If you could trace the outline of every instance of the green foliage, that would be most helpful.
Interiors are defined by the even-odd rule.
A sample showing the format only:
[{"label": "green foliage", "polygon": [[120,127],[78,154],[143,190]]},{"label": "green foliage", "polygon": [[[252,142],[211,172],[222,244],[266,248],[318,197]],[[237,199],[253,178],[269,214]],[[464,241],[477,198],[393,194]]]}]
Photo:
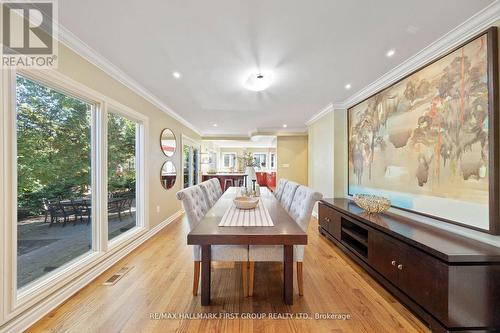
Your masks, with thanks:
[{"label": "green foliage", "polygon": [[136,123],[113,113],[108,113],[108,189],[110,192],[135,191],[135,151]]},{"label": "green foliage", "polygon": [[[91,105],[73,97],[47,87],[18,75],[17,80],[17,136],[18,208],[23,214],[34,215],[42,213],[42,198],[70,198],[89,194],[91,187]],[[135,168],[133,159],[135,155],[135,124],[121,117],[110,116],[109,134],[110,188],[119,189],[135,188],[135,173],[131,176],[130,170]],[[124,164],[123,168],[119,167],[120,162]],[[123,172],[117,173],[117,168]]]}]

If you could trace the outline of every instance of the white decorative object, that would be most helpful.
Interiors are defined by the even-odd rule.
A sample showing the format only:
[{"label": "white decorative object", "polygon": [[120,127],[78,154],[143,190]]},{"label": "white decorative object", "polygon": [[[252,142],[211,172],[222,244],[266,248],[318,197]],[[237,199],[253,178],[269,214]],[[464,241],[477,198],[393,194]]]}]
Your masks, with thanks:
[{"label": "white decorative object", "polygon": [[256,180],[256,173],[254,167],[248,166],[247,166],[245,170],[245,174],[247,175],[247,186],[252,183],[252,180]]},{"label": "white decorative object", "polygon": [[248,190],[249,193],[252,193],[253,189],[253,184],[252,179],[253,181],[254,179],[257,184],[257,179],[255,169],[253,166],[247,166],[245,170],[245,174],[247,175],[246,180],[246,186]]},{"label": "white decorative object", "polygon": [[250,197],[242,196],[241,197],[237,197],[233,199],[233,201],[236,207],[240,209],[254,209],[257,205],[259,201],[259,199],[254,197]]}]

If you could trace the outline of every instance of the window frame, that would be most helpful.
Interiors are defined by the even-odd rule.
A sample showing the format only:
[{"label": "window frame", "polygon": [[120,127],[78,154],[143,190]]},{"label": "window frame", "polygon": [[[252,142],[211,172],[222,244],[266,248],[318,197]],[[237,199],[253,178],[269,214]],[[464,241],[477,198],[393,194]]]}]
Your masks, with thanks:
[{"label": "window frame", "polygon": [[[4,111],[0,116],[0,127],[3,133],[0,137],[0,155],[7,164],[0,176],[1,204],[0,216],[4,222],[0,226],[0,239],[4,242],[0,247],[0,262],[5,269],[0,276],[0,281],[3,298],[3,308],[0,307],[0,322],[8,321],[60,290],[68,284],[90,270],[95,268],[108,257],[130,244],[150,229],[147,211],[148,203],[148,187],[147,166],[149,119],[144,115],[54,70],[38,70],[34,71],[15,69],[3,69],[0,92]],[[92,197],[92,249],[84,255],[74,258],[56,270],[32,282],[18,290],[17,285],[17,135],[16,79],[18,74],[24,77],[79,99],[92,105],[91,142],[91,165],[92,175],[91,179]],[[108,108],[112,109],[113,113],[121,114],[140,123],[136,142],[137,176],[137,223],[136,227],[108,241],[107,226],[107,118]]]},{"label": "window frame", "polygon": [[[229,169],[238,167],[237,166],[237,156],[236,152],[223,152],[222,155],[222,167],[225,169]],[[227,155],[232,155],[233,157],[233,165],[231,166],[226,166],[225,163],[225,156]]]},{"label": "window frame", "polygon": [[276,167],[277,157],[276,152],[270,152],[269,155],[269,170],[276,170],[277,166]]},{"label": "window frame", "polygon": [[269,157],[267,152],[253,152],[252,155],[252,157],[255,163],[255,156],[257,155],[261,155],[265,156],[265,164],[266,164],[263,168],[260,164],[256,166],[261,170],[267,170],[271,168],[269,168],[268,159]]},{"label": "window frame", "polygon": [[[146,138],[144,122],[148,120],[143,115],[129,108],[114,102],[108,102],[106,108],[104,120],[105,124],[104,134],[106,151],[105,154],[105,182],[106,196],[101,198],[104,202],[106,209],[101,212],[106,216],[100,217],[105,225],[105,235],[108,248],[116,248],[128,240],[137,232],[147,231],[149,228],[144,197],[148,194],[145,188],[147,181],[145,163],[146,159],[145,148],[145,136]],[[109,240],[107,239],[108,235],[107,193],[107,169],[108,163],[107,144],[108,114],[110,113],[116,114],[136,122],[136,212],[136,226],[133,228]]]}]

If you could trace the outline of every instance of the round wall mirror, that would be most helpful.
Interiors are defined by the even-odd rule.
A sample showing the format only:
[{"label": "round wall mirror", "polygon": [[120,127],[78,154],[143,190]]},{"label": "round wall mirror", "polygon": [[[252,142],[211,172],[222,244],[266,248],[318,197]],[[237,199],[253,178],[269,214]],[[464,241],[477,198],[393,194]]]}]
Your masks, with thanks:
[{"label": "round wall mirror", "polygon": [[174,186],[176,179],[176,170],[175,166],[172,161],[166,161],[163,165],[161,169],[161,170],[160,178],[161,184],[165,189],[169,189]]},{"label": "round wall mirror", "polygon": [[174,155],[176,148],[176,139],[174,134],[173,131],[168,128],[165,128],[161,133],[160,141],[160,145],[163,152],[167,157],[171,157]]}]

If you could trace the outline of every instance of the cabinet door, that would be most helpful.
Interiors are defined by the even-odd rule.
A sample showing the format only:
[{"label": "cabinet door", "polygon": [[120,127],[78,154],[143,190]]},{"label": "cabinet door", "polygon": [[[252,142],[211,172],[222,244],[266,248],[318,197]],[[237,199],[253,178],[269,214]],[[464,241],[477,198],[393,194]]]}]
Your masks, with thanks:
[{"label": "cabinet door", "polygon": [[369,241],[368,260],[370,265],[388,280],[397,286],[398,284],[398,266],[401,256],[401,250],[398,243],[391,238],[384,235],[376,231],[370,231],[369,236]]},{"label": "cabinet door", "polygon": [[399,268],[399,288],[409,296],[417,303],[442,320],[444,319],[447,307],[447,296],[446,298],[447,286],[448,266],[437,259],[417,249],[403,243],[400,246],[404,255]]},{"label": "cabinet door", "polygon": [[319,206],[319,223],[324,229],[338,240],[342,239],[341,238],[341,215],[335,210],[325,205],[321,204]]},{"label": "cabinet door", "polygon": [[326,231],[328,231],[328,222],[326,209],[328,208],[324,205],[320,203],[318,206],[318,222],[321,227]]}]

